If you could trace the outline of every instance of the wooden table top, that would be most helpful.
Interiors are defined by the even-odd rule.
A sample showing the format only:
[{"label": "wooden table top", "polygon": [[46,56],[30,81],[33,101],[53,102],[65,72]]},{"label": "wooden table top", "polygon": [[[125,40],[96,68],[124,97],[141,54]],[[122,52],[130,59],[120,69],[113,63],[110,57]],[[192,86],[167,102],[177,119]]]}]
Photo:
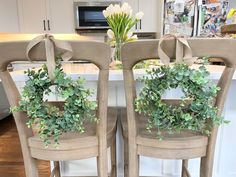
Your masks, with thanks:
[{"label": "wooden table top", "polygon": [[[19,34],[13,33],[0,33],[0,42],[4,42],[17,41],[26,41],[31,40],[36,37],[40,35],[43,35],[41,34],[23,34],[17,33]],[[89,38],[85,36],[82,36],[78,34],[51,34],[53,35],[55,39],[64,40],[69,40],[67,41],[76,40],[89,40]]]}]

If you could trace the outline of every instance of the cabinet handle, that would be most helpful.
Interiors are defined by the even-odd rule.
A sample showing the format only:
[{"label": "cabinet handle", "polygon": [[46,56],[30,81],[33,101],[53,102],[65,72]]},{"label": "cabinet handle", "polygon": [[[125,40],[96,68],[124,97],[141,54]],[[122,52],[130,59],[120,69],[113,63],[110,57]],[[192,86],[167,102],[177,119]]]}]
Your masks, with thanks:
[{"label": "cabinet handle", "polygon": [[140,20],[140,31],[142,28],[142,20]]},{"label": "cabinet handle", "polygon": [[48,20],[47,19],[48,27],[49,32],[51,30],[50,27],[50,21]]},{"label": "cabinet handle", "polygon": [[46,22],[47,21],[43,20],[44,31],[46,31]]}]

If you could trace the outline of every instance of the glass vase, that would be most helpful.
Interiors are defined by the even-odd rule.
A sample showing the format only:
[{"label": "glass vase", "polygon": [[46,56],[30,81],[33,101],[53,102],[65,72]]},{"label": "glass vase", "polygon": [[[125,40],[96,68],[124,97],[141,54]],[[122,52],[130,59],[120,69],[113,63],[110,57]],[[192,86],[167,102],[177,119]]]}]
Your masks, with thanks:
[{"label": "glass vase", "polygon": [[114,59],[116,61],[121,61],[121,49],[122,43],[119,41],[117,41],[115,45]]}]

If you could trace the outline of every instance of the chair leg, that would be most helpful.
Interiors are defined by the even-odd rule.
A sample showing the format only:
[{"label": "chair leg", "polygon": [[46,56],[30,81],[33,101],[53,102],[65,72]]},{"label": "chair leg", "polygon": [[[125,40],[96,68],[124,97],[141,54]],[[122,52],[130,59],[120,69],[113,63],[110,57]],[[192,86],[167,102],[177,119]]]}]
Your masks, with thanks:
[{"label": "chair leg", "polygon": [[182,173],[181,177],[187,177],[188,176],[186,172],[186,170],[188,167],[188,161],[189,160],[185,159],[183,160],[182,161]]},{"label": "chair leg", "polygon": [[128,173],[129,175],[127,176],[132,177],[139,177],[139,155],[137,153],[137,149],[136,144],[132,143],[134,142],[129,142],[129,141],[128,139],[129,144],[128,142],[128,148],[129,158],[128,163],[129,161],[128,166]]},{"label": "chair leg", "polygon": [[24,158],[24,162],[26,177],[39,177],[37,165],[37,160],[31,157],[27,158],[28,159]]},{"label": "chair leg", "polygon": [[98,177],[108,177],[108,168],[107,153],[107,149],[103,149],[102,151],[100,148],[99,152],[100,151],[98,156],[97,157],[97,165]]},{"label": "chair leg", "polygon": [[116,138],[115,135],[112,141],[111,148],[111,167],[112,165],[111,173],[111,177],[117,177],[117,166],[116,151]]},{"label": "chair leg", "polygon": [[213,169],[213,163],[214,159],[213,156],[205,156],[207,157],[203,157],[201,158],[200,173],[200,177],[212,177]]},{"label": "chair leg", "polygon": [[128,139],[124,138],[124,177],[128,177],[128,156],[129,158],[128,151]]},{"label": "chair leg", "polygon": [[60,166],[59,161],[54,161],[54,165],[56,169],[55,172],[55,177],[61,177],[60,168]]}]

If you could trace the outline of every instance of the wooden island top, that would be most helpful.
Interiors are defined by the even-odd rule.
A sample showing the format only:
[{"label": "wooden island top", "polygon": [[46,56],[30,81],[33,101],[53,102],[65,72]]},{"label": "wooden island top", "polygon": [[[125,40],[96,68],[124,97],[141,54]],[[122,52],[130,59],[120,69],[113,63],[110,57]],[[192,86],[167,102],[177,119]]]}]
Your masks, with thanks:
[{"label": "wooden island top", "polygon": [[[4,42],[19,41],[27,41],[31,40],[36,37],[40,35],[44,35],[42,34],[28,34],[12,33],[0,33],[0,42]],[[82,36],[78,34],[51,34],[53,35],[55,39],[64,40],[69,40],[67,41],[76,40],[89,40],[89,38],[85,36]]]}]

